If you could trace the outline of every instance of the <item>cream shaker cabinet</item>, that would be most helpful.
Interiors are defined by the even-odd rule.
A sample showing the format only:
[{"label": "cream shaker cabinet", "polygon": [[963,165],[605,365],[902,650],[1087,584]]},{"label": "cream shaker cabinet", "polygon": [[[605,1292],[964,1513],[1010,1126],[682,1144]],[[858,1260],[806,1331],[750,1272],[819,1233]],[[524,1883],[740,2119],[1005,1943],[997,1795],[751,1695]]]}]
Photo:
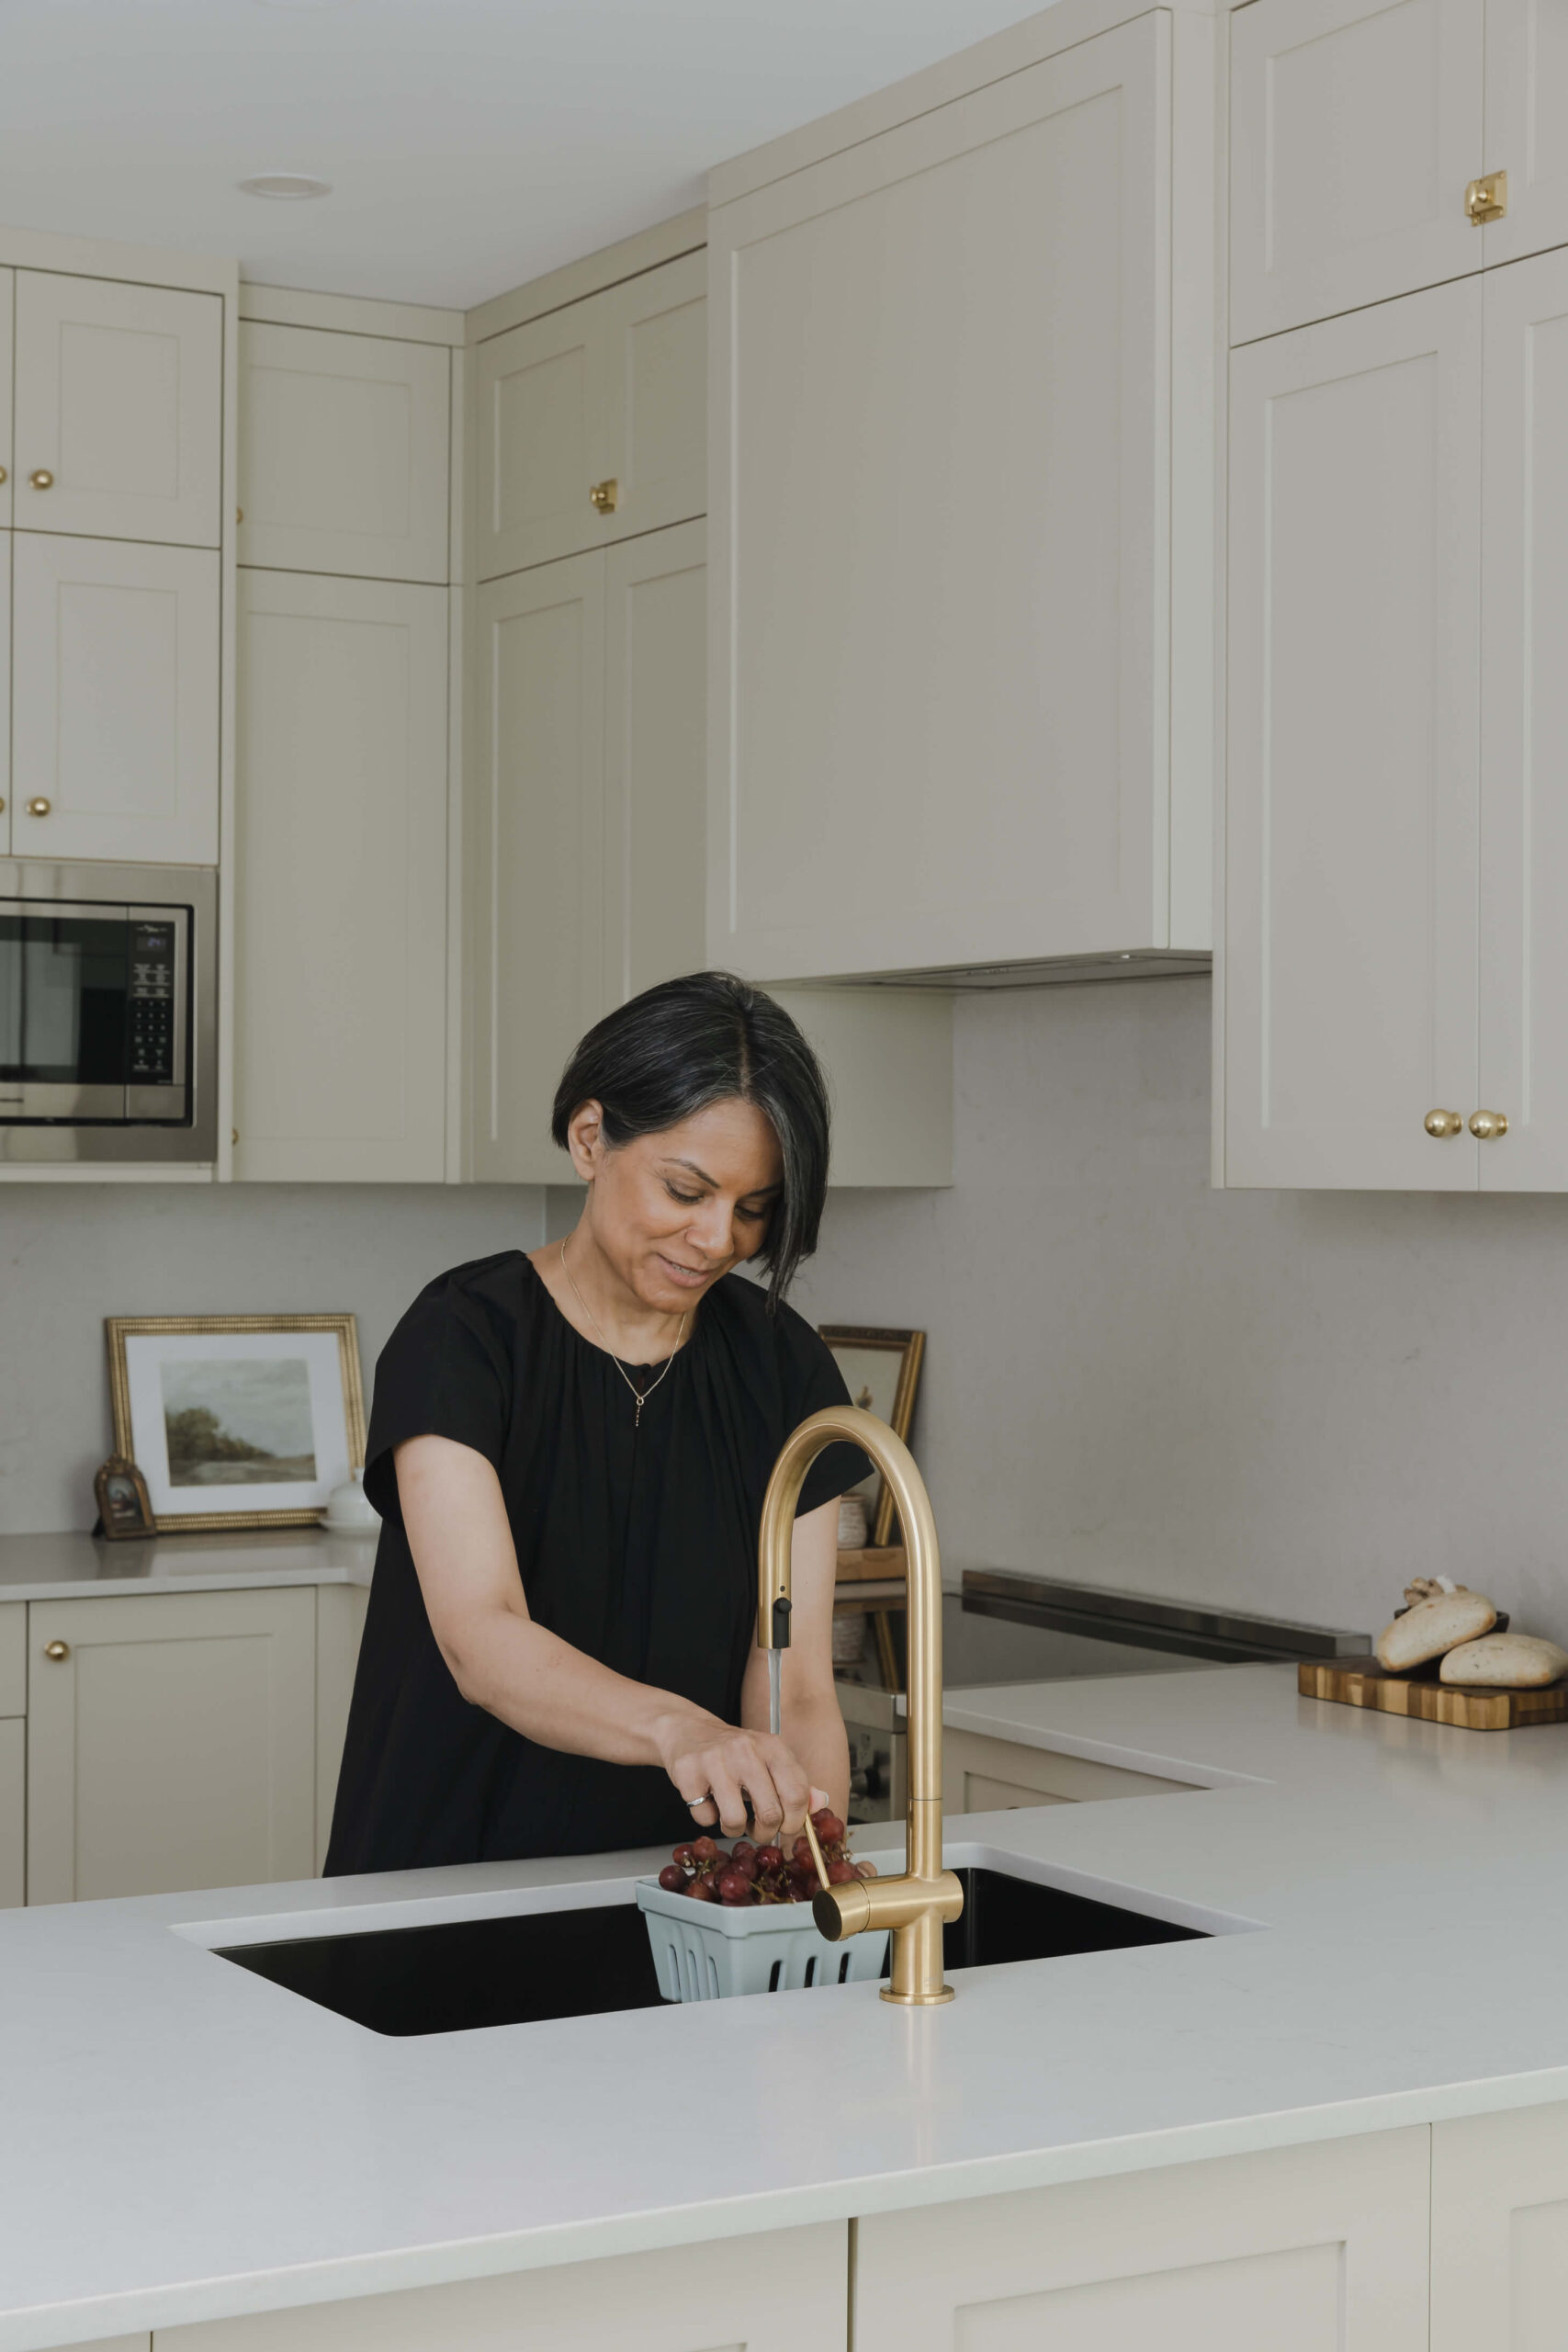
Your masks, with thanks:
[{"label": "cream shaker cabinet", "polygon": [[477,353],[475,548],[476,574],[482,582],[700,515],[705,509],[705,273],[703,254],[695,253],[644,273],[481,342]]},{"label": "cream shaker cabinet", "polygon": [[243,566],[439,583],[448,581],[450,356],[446,346],[267,322],[246,322],[241,326],[240,563]]},{"label": "cream shaker cabinet", "polygon": [[1568,243],[1568,20],[1555,0],[1485,0],[1485,160],[1477,171],[1507,170],[1506,212],[1488,223],[1482,233],[1487,266]]},{"label": "cream shaker cabinet", "polygon": [[1506,2346],[1510,2352],[1560,2352],[1568,2288],[1568,2107],[1555,2103],[1435,2124],[1432,2128],[1432,2292],[1430,2352],[1472,2352],[1479,2344]]},{"label": "cream shaker cabinet", "polygon": [[19,1906],[25,1899],[27,1629],[27,1605],[16,1602],[0,1605],[0,1908]]},{"label": "cream shaker cabinet", "polygon": [[[1234,355],[1231,398],[1229,723],[1224,1049],[1227,1184],[1473,1189],[1479,1148],[1462,1124],[1477,1105],[1476,913],[1480,707],[1482,286],[1471,279],[1269,340]],[[1436,1135],[1423,1122],[1451,1114]]]},{"label": "cream shaker cabinet", "polygon": [[13,840],[19,841],[23,830],[13,808],[10,709],[11,665],[8,657],[11,635],[12,537],[8,532],[0,534],[0,858],[11,854]]},{"label": "cream shaker cabinet", "polygon": [[[8,528],[13,521],[14,486],[13,382],[15,271],[0,266],[0,529]],[[0,844],[4,843],[4,828],[0,825]]]},{"label": "cream shaker cabinet", "polygon": [[215,294],[23,269],[16,273],[15,523],[21,529],[216,548],[220,543],[222,486],[222,300]]},{"label": "cream shaker cabinet", "polygon": [[315,1838],[315,1594],[299,1589],[82,1598],[28,1606],[28,1898],[35,1904],[310,1876]]},{"label": "cream shaker cabinet", "polygon": [[446,1091],[448,592],[443,587],[245,570],[240,581],[239,797],[236,846],[234,1174],[277,1181],[441,1182],[445,1171]]},{"label": "cream shaker cabinet", "polygon": [[18,856],[215,865],[219,847],[220,560],[217,550],[13,532],[12,851]]},{"label": "cream shaker cabinet", "polygon": [[[1208,946],[1209,786],[1209,209],[1213,166],[1207,21],[1156,12],[964,93],[818,161],[784,142],[716,176],[710,228],[710,514],[714,520],[708,944],[711,960],[779,981]],[[1172,623],[1195,629],[1173,662]]]},{"label": "cream shaker cabinet", "polygon": [[863,2218],[857,2224],[852,2336],[857,2352],[1121,2352],[1152,2343],[1179,2352],[1427,2352],[1428,2133],[1419,2127]]}]

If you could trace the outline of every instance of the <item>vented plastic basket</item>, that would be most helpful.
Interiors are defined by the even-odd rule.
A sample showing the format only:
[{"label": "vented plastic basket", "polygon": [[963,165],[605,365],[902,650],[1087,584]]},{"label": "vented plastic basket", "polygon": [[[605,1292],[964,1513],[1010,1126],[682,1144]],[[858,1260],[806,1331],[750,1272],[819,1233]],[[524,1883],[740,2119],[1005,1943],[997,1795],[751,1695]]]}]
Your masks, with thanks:
[{"label": "vented plastic basket", "polygon": [[886,1963],[888,1934],[866,1933],[832,1944],[818,1931],[807,1904],[732,1906],[694,1902],[683,1893],[666,1892],[653,1878],[637,1883],[637,1900],[643,1912],[661,1991],[669,2000],[694,2001],[878,1979]]}]

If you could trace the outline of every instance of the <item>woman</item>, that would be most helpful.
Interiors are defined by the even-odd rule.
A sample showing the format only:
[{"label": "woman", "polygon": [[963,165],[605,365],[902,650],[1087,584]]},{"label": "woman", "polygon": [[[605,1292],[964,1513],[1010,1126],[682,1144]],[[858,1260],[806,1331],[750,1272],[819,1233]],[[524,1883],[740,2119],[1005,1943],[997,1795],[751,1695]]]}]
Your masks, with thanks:
[{"label": "woman", "polygon": [[[793,1644],[784,1658],[782,1736],[769,1736],[766,1658],[755,1645],[758,1524],[769,1471],[786,1435],[809,1412],[848,1397],[829,1350],[783,1300],[791,1275],[816,1242],[828,1174],[829,1113],[821,1071],[797,1026],[771,998],[726,975],[700,974],[654,988],[599,1023],[578,1047],[556,1093],[551,1131],[588,1188],[581,1218],[567,1240],[460,1266],[423,1291],[378,1360],[365,1485],[385,1521],[358,1665],[326,1870],[341,1873],[670,1843],[711,1827],[790,1834],[815,1804],[846,1811],[849,1758],[829,1662],[839,1497],[869,1468],[853,1447],[827,1449],[808,1473],[795,1526]],[[766,1289],[736,1271],[752,1260],[769,1273]]]}]

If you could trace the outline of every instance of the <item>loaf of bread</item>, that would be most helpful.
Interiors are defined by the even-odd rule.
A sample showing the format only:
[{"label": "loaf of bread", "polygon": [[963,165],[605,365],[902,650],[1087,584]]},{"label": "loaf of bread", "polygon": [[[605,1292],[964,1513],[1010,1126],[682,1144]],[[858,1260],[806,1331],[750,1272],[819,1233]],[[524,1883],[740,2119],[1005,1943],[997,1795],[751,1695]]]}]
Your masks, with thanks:
[{"label": "loaf of bread", "polygon": [[1489,1633],[1496,1622],[1497,1611],[1489,1599],[1461,1587],[1417,1601],[1380,1634],[1374,1646],[1378,1661],[1391,1672],[1404,1672]]},{"label": "loaf of bread", "polygon": [[1568,1651],[1548,1639],[1508,1633],[1492,1634],[1460,1645],[1444,1656],[1439,1669],[1439,1679],[1447,1685],[1522,1689],[1540,1688],[1556,1681],[1568,1670]]}]

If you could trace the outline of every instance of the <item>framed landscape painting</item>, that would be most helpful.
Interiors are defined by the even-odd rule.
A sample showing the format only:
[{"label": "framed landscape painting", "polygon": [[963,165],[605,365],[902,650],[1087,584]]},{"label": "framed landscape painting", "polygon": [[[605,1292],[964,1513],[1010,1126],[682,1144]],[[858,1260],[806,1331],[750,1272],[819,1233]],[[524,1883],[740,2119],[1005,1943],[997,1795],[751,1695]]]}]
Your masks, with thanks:
[{"label": "framed landscape painting", "polygon": [[[926,1335],[921,1329],[819,1325],[818,1333],[830,1350],[844,1378],[852,1403],[874,1413],[907,1442],[909,1433]],[[877,1472],[855,1489],[865,1497],[872,1544],[881,1548],[895,1541],[895,1509],[893,1496]]]},{"label": "framed landscape painting", "polygon": [[318,1522],[331,1492],[364,1463],[365,1428],[355,1317],[348,1313],[106,1318],[117,1453],[131,1457],[143,1474],[158,1529],[197,1532],[306,1525]]}]

